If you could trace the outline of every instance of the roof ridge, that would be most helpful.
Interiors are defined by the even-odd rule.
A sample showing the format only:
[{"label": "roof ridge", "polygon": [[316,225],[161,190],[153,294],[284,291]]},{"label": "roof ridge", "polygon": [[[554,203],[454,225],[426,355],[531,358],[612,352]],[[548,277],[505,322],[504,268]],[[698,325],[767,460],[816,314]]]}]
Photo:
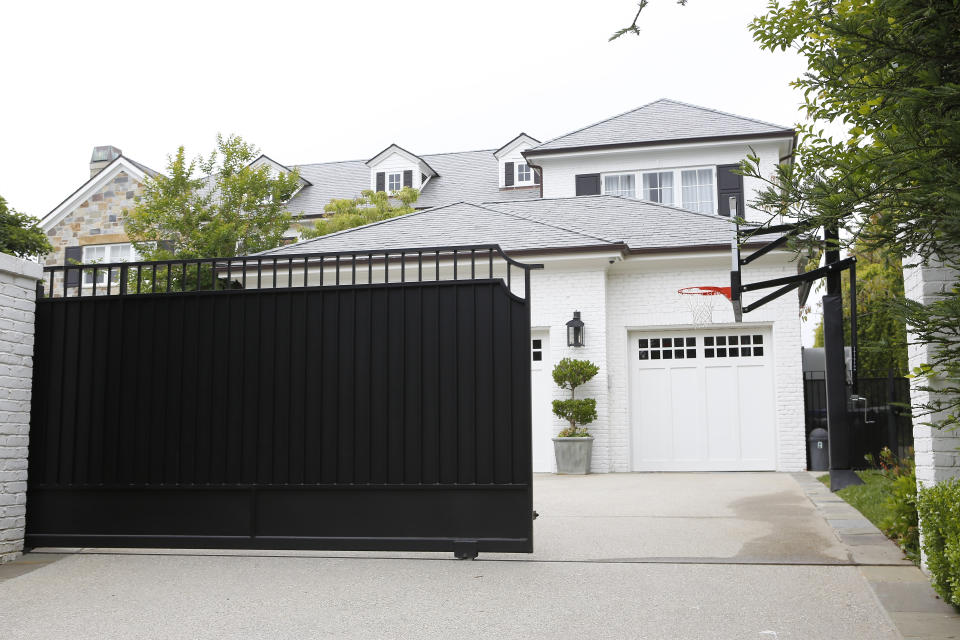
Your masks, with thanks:
[{"label": "roof ridge", "polygon": [[[581,229],[569,226],[564,226],[554,223],[550,223],[518,213],[506,211],[502,211],[481,205],[477,205],[485,209],[531,222],[545,226],[554,228],[569,232],[576,233],[583,236],[600,240],[607,243],[616,244],[621,241],[616,241],[597,235],[589,233]],[[530,201],[537,201],[535,199]]]}]

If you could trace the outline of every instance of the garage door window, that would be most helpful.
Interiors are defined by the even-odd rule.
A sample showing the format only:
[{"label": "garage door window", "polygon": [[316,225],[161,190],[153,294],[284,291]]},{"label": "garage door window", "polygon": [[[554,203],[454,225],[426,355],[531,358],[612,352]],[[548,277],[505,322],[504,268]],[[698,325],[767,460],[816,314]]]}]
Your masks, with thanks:
[{"label": "garage door window", "polygon": [[751,357],[764,356],[763,336],[758,334],[749,335],[732,335],[708,336],[704,338],[704,358],[712,358]]},{"label": "garage door window", "polygon": [[696,359],[697,355],[697,337],[662,337],[660,338],[639,338],[638,343],[638,356],[640,360]]}]

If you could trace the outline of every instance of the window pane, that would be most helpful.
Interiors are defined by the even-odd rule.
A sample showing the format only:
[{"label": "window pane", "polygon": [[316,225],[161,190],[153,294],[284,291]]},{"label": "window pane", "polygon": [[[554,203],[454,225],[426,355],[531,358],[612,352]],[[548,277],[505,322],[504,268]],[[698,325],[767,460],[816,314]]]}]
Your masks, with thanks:
[{"label": "window pane", "polygon": [[666,204],[673,204],[673,172],[656,172],[643,174],[643,198],[650,201]]},{"label": "window pane", "polygon": [[704,213],[714,213],[714,201],[713,194],[714,190],[712,170],[708,169],[693,169],[681,171],[682,206],[687,209]]},{"label": "window pane", "polygon": [[529,165],[525,163],[521,163],[517,165],[517,182],[529,182],[531,179],[531,173]]},{"label": "window pane", "polygon": [[615,195],[633,198],[635,197],[635,174],[620,174],[604,176],[604,193],[608,195]]}]

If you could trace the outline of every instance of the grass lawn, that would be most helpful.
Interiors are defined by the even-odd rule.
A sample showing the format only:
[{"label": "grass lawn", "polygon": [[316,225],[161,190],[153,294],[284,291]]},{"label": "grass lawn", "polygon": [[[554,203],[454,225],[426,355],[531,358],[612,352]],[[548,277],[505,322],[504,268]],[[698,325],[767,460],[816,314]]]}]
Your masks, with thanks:
[{"label": "grass lawn", "polygon": [[[858,510],[869,520],[882,531],[881,523],[891,510],[888,499],[891,492],[891,480],[876,470],[857,471],[858,476],[864,481],[864,485],[852,485],[840,490],[835,493]],[[829,473],[817,478],[829,487]]]}]

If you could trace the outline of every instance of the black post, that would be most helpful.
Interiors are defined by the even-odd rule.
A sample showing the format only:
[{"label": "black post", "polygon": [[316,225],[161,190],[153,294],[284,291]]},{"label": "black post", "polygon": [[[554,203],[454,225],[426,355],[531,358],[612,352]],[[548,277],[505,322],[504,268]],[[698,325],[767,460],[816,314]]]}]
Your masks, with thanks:
[{"label": "black post", "polygon": [[858,338],[857,315],[857,295],[856,262],[854,257],[849,269],[850,295],[850,336],[851,358],[851,392],[854,396],[859,394],[858,375]]},{"label": "black post", "polygon": [[888,370],[886,389],[886,404],[885,409],[887,433],[887,440],[892,451],[894,451],[898,458],[903,456],[904,452],[901,450],[897,417],[892,406],[895,401],[894,372],[892,366]]},{"label": "black post", "polygon": [[[837,269],[826,276],[826,294],[822,299],[823,313],[825,365],[825,380],[830,461],[831,491],[835,491],[860,481],[851,469],[851,437],[847,404],[846,368],[844,350],[842,289],[841,270]],[[826,265],[839,262],[840,258],[839,235],[836,227],[827,227],[824,232],[825,260]]]}]

